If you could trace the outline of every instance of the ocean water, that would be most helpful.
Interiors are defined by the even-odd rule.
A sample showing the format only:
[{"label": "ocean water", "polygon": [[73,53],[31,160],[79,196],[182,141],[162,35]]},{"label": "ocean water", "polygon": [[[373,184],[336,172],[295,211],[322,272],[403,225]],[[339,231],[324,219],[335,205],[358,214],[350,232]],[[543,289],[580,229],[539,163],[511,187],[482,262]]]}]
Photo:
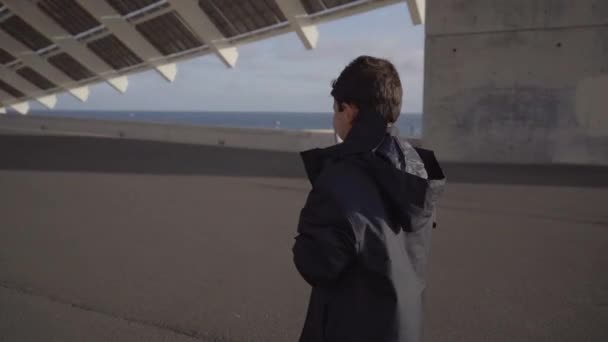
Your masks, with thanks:
[{"label": "ocean water", "polygon": [[[310,129],[332,129],[332,113],[256,112],[193,112],[179,111],[174,112],[162,111],[39,111],[30,114],[39,116],[66,117],[110,120],[185,124],[211,126],[252,128],[270,128],[295,130]],[[396,123],[402,136],[418,137],[421,135],[422,122],[421,114],[403,113]]]}]

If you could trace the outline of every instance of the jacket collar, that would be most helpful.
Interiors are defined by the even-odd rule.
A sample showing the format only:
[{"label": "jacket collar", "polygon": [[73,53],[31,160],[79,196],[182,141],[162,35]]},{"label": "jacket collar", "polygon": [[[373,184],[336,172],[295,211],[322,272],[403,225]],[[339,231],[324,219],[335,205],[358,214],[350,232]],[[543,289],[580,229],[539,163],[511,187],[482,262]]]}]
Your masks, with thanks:
[{"label": "jacket collar", "polygon": [[359,113],[347,137],[343,143],[335,145],[322,149],[318,148],[302,152],[301,155],[307,175],[313,185],[327,162],[343,158],[347,156],[374,151],[382,142],[387,134],[387,123],[381,115],[374,113]]}]

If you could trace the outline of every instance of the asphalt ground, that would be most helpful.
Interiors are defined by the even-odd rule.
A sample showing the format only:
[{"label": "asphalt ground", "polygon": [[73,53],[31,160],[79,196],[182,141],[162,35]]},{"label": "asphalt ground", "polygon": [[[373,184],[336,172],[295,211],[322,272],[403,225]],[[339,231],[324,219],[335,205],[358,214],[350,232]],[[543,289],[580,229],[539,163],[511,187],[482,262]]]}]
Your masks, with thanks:
[{"label": "asphalt ground", "polygon": [[[290,253],[299,212],[310,189],[297,154],[116,139],[0,135],[0,341],[296,341],[303,322],[309,290],[292,265]],[[608,341],[608,168],[573,166],[495,165],[444,164],[449,183],[439,207],[438,227],[434,232],[426,318],[426,341]]]}]

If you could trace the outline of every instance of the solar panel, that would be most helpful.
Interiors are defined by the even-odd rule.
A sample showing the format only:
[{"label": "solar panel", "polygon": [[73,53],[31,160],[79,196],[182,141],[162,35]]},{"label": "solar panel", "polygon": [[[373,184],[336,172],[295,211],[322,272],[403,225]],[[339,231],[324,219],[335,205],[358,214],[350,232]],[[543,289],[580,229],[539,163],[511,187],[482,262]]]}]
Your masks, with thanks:
[{"label": "solar panel", "polygon": [[202,41],[191,31],[181,17],[176,12],[170,12],[154,18],[136,25],[137,30],[164,55],[168,55],[192,49],[203,45]]},{"label": "solar panel", "polygon": [[[10,6],[3,5],[7,0],[0,0],[0,35],[7,41],[0,41],[0,66],[14,73],[11,77],[21,76],[23,82],[27,81],[33,85],[14,88],[10,78],[5,80],[2,93],[11,99],[18,96],[32,99],[41,95],[41,89],[47,92],[58,87],[84,86],[96,81],[107,80],[142,70],[157,68],[165,77],[169,74],[158,66],[209,53],[217,54],[226,65],[234,66],[239,45],[271,37],[283,33],[299,30],[299,37],[307,48],[313,47],[314,31],[302,30],[296,25],[291,25],[275,0],[13,0]],[[285,8],[293,15],[314,20],[300,24],[313,25],[396,3],[403,0],[290,0],[301,3],[302,7],[295,3]],[[105,1],[108,6],[85,6],[83,1]],[[121,21],[115,25],[105,19]],[[25,89],[32,94],[21,94]],[[133,28],[124,30],[126,24]],[[209,22],[201,23],[207,17]],[[54,29],[61,27],[59,33]]]},{"label": "solar panel", "polygon": [[69,77],[73,80],[78,81],[86,79],[91,78],[95,75],[88,69],[81,64],[75,59],[67,53],[60,53],[48,58],[48,62],[60,70]]},{"label": "solar panel", "polygon": [[1,90],[18,99],[23,97],[26,95],[21,92],[10,85],[0,80],[0,90]]},{"label": "solar panel", "polygon": [[308,14],[313,14],[325,10],[326,8],[322,1],[320,0],[301,0],[303,6]]},{"label": "solar panel", "polygon": [[354,2],[356,2],[356,0],[323,0],[323,2],[327,8],[331,8],[343,5]]},{"label": "solar panel", "polygon": [[89,48],[109,65],[116,70],[119,70],[142,63],[143,61],[136,55],[123,43],[114,35],[109,35],[102,38],[92,41],[87,44]]},{"label": "solar panel", "polygon": [[266,0],[234,0],[230,1],[212,0],[199,0],[199,6],[209,17],[223,35],[230,38],[231,37],[278,24],[287,20],[274,1]]},{"label": "solar panel", "polygon": [[109,4],[118,12],[123,16],[151,5],[160,2],[160,0],[107,0],[108,4]]},{"label": "solar panel", "polygon": [[261,14],[270,25],[287,21],[287,19],[283,13],[273,0],[264,0],[260,1],[249,1],[255,9],[261,13]]},{"label": "solar panel", "polygon": [[15,72],[39,88],[43,90],[48,90],[53,89],[58,87],[46,78],[31,68],[29,67],[22,67]]},{"label": "solar panel", "polygon": [[7,64],[17,59],[8,52],[1,48],[0,49],[0,64]]},{"label": "solar panel", "polygon": [[52,42],[38,31],[28,24],[18,16],[13,15],[0,23],[0,28],[16,39],[33,50],[36,51],[54,44]]},{"label": "solar panel", "polygon": [[101,25],[98,21],[75,1],[73,0],[43,0],[38,3],[38,7],[67,31],[71,34],[74,35],[87,31]]}]

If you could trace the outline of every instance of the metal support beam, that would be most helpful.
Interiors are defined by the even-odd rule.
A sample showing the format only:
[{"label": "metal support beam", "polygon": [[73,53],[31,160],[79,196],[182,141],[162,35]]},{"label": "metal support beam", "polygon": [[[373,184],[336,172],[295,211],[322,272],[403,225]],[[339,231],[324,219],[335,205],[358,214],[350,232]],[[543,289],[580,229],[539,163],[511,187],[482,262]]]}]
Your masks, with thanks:
[{"label": "metal support beam", "polygon": [[425,24],[426,0],[406,0],[408,7],[411,19],[414,25]]},{"label": "metal support beam", "polygon": [[226,42],[225,38],[207,15],[199,6],[197,0],[168,0],[171,6],[200,38],[208,45],[227,67],[232,68],[235,66],[238,58],[238,50],[232,45]]},{"label": "metal support beam", "polygon": [[178,70],[177,65],[176,63],[169,63],[165,64],[156,66],[156,70],[168,80],[168,81],[173,82],[175,79],[177,75]]},{"label": "metal support beam", "polygon": [[156,69],[167,81],[174,82],[177,72],[177,68],[175,64],[163,64],[162,60],[165,57],[151,44],[128,22],[112,7],[106,1],[92,0],[76,0],[79,4],[107,28],[113,34],[143,60]]},{"label": "metal support beam", "polygon": [[50,109],[54,108],[55,107],[57,103],[57,99],[56,95],[52,94],[50,95],[48,95],[36,98],[36,100],[44,106]]},{"label": "metal support beam", "polygon": [[29,102],[25,101],[26,102],[15,103],[17,104],[12,104],[11,107],[19,113],[23,115],[26,115],[29,111],[30,107],[29,106]]},{"label": "metal support beam", "polygon": [[310,22],[310,21],[307,17],[307,13],[301,2],[298,0],[275,0],[278,6],[288,20],[291,26],[297,34],[307,50],[314,49],[318,43],[319,32],[316,26]]},{"label": "metal support beam", "polygon": [[83,86],[79,87],[68,89],[68,92],[73,96],[80,100],[81,102],[85,102],[87,101],[90,94],[90,91],[88,86]]},{"label": "metal support beam", "polygon": [[115,70],[99,57],[78,41],[68,32],[50,18],[37,7],[35,1],[11,0],[3,0],[3,3],[15,14],[19,16],[30,25],[50,39],[59,47],[76,59],[83,65],[93,72],[105,79],[111,86],[121,93],[126,91],[126,83],[122,78],[116,79],[117,74]]},{"label": "metal support beam", "polygon": [[3,43],[2,48],[9,52],[20,60],[24,65],[33,69],[54,83],[66,90],[79,100],[83,102],[87,100],[89,95],[89,91],[87,86],[74,88],[74,84],[75,82],[53,66],[45,59],[34,53],[27,47],[0,29],[0,41]]}]

